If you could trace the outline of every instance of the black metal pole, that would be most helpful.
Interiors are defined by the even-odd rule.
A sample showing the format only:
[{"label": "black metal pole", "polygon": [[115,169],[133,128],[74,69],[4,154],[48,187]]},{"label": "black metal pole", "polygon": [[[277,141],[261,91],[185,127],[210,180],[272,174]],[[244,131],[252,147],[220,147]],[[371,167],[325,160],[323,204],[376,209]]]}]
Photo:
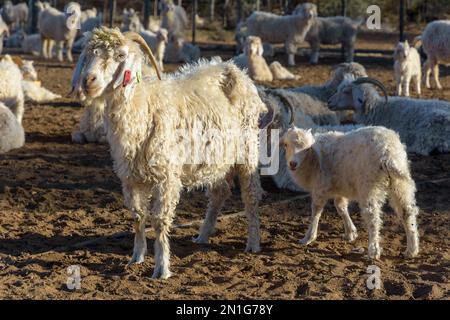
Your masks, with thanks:
[{"label": "black metal pole", "polygon": [[112,28],[114,23],[115,14],[116,10],[116,0],[109,0],[109,27]]},{"label": "black metal pole", "polygon": [[346,15],[347,17],[347,0],[341,0],[341,15],[345,17]]},{"label": "black metal pole", "polygon": [[38,14],[36,5],[36,0],[29,0],[28,6],[30,11],[29,20],[29,26],[28,24],[30,34],[38,33],[37,32],[37,26]]},{"label": "black metal pole", "polygon": [[404,0],[400,0],[399,17],[399,23],[400,37],[400,41],[404,41],[405,37],[404,32],[404,15],[405,11]]},{"label": "black metal pole", "polygon": [[151,0],[144,0],[144,28],[148,29],[149,24],[150,20],[151,10]]},{"label": "black metal pole", "polygon": [[197,0],[193,0],[192,11],[192,44],[196,45],[196,18],[195,20],[197,13],[197,7],[198,3]]}]

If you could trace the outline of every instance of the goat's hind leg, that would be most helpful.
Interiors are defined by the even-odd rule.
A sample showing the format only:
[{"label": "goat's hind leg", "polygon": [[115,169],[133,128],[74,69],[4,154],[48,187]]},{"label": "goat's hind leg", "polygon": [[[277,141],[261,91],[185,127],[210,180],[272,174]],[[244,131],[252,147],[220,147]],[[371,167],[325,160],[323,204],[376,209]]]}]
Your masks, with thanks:
[{"label": "goat's hind leg", "polygon": [[326,203],[326,201],[322,199],[319,199],[312,197],[311,211],[311,218],[310,225],[306,234],[304,238],[299,241],[302,244],[307,245],[311,243],[317,238],[318,226],[322,212]]},{"label": "goat's hind leg", "polygon": [[231,194],[230,188],[227,182],[224,180],[217,185],[209,188],[207,193],[209,197],[209,201],[205,219],[201,227],[199,232],[199,236],[194,240],[197,243],[208,243],[209,237],[214,231],[218,215],[224,204]]},{"label": "goat's hind leg", "polygon": [[366,223],[368,230],[368,255],[370,259],[379,259],[381,255],[382,250],[379,243],[380,241],[380,230],[382,225],[381,214],[381,210],[383,203],[382,198],[384,201],[383,195],[379,194],[381,195],[373,197],[365,202],[361,208],[361,214]]},{"label": "goat's hind leg", "polygon": [[155,242],[154,246],[155,256],[155,269],[152,278],[168,279],[171,275],[170,268],[170,251],[169,234],[175,212],[180,196],[181,186],[181,182],[169,172],[167,174],[168,178],[155,188],[155,202],[152,211],[152,225],[155,231]]},{"label": "goat's hind leg", "polygon": [[414,193],[415,189],[414,182],[410,178],[406,179],[396,179],[392,184],[390,195],[390,202],[404,228],[407,239],[407,248],[404,255],[409,258],[417,256],[419,252],[419,236],[417,222],[417,217],[419,210],[416,205]]},{"label": "goat's hind leg", "polygon": [[343,220],[344,224],[344,228],[345,232],[344,237],[347,241],[352,242],[356,240],[357,236],[358,236],[356,227],[354,225],[348,212],[348,200],[345,198],[335,198],[334,200],[334,204],[337,211]]},{"label": "goat's hind leg", "polygon": [[255,253],[260,251],[260,222],[258,206],[261,199],[262,191],[259,174],[258,173],[257,168],[252,169],[242,164],[238,169],[241,192],[241,196],[245,206],[245,210],[248,222],[248,238],[245,251]]}]

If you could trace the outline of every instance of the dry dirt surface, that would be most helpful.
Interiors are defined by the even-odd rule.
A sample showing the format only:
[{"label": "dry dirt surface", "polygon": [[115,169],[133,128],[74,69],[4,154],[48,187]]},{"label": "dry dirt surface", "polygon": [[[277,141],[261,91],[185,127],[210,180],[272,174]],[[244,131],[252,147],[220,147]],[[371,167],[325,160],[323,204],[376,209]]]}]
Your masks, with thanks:
[{"label": "dry dirt surface", "polygon": [[[171,234],[173,277],[167,280],[152,280],[154,232],[148,232],[149,253],[144,264],[127,267],[133,243],[131,214],[124,208],[120,185],[112,170],[108,147],[100,144],[77,145],[71,142],[70,134],[76,127],[82,112],[80,105],[67,97],[50,104],[27,104],[24,121],[27,142],[23,148],[0,156],[0,299],[257,299],[450,299],[450,155],[410,156],[413,175],[418,187],[417,199],[420,210],[421,253],[418,258],[407,260],[401,256],[406,244],[405,235],[392,210],[386,205],[382,233],[383,254],[380,261],[373,262],[366,259],[367,234],[357,207],[352,208],[352,216],[359,231],[359,238],[352,245],[342,240],[343,225],[333,207],[328,205],[321,221],[318,239],[306,248],[298,243],[307,229],[310,211],[310,199],[305,195],[277,190],[268,178],[263,178],[263,186],[267,193],[261,203],[262,253],[245,255],[246,223],[244,216],[231,214],[244,210],[237,189],[226,204],[222,219],[209,245],[197,245],[192,242],[206,209],[207,201],[203,190],[184,193],[177,209],[176,227]],[[73,65],[37,60],[37,70],[44,86],[62,95],[67,94]],[[304,56],[292,71],[302,76],[297,82],[273,82],[270,86],[291,86],[324,82],[339,59],[323,58],[318,66],[310,66]],[[366,66],[369,74],[383,81],[392,95],[394,89],[392,62],[388,59],[356,58]],[[424,89],[424,97],[450,100],[450,78],[448,70],[442,71],[444,91]],[[81,289],[72,291],[67,288],[68,266],[79,265],[81,274]],[[369,290],[366,285],[369,265],[379,266],[381,273],[381,289]],[[285,63],[285,55],[275,57]],[[220,53],[208,51],[207,56]],[[168,66],[173,71],[177,66]]]}]

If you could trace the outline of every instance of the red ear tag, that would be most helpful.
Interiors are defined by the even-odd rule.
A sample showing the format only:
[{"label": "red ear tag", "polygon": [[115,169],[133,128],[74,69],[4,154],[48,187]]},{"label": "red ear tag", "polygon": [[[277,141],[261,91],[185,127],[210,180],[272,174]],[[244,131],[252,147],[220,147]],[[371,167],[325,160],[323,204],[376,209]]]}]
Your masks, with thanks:
[{"label": "red ear tag", "polygon": [[131,81],[131,72],[130,70],[126,70],[124,73],[123,83],[123,87],[127,86]]}]

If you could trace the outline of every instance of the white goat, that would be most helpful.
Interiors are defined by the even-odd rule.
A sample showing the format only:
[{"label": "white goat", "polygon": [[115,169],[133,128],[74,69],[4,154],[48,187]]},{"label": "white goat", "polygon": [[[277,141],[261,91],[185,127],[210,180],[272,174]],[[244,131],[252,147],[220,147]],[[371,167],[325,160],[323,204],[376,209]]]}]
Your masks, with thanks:
[{"label": "white goat", "polygon": [[52,48],[54,40],[57,44],[57,57],[59,61],[63,61],[63,48],[65,47],[68,61],[72,63],[72,46],[77,33],[76,27],[80,18],[80,12],[81,12],[79,4],[75,2],[71,2],[67,4],[63,12],[60,11],[52,7],[46,8],[39,0],[36,5],[38,7],[39,13],[38,26],[41,37],[41,55],[45,58],[52,58]]},{"label": "white goat", "polygon": [[[256,81],[267,81],[269,82],[273,80],[290,80],[297,79],[297,77],[284,68],[280,63],[276,61],[272,63],[268,66],[266,61],[263,56],[263,46],[262,42],[260,38],[256,36],[248,36],[246,40],[245,47],[244,51],[247,57],[246,60],[248,67],[249,74],[252,79]],[[239,65],[241,63],[238,61]]]},{"label": "white goat", "polygon": [[21,124],[11,110],[0,101],[0,154],[5,153],[13,149],[19,148],[23,146],[25,142],[25,137],[24,130]]},{"label": "white goat", "polygon": [[286,51],[288,55],[288,64],[292,66],[295,65],[295,53],[296,55],[298,45],[303,42],[308,31],[312,24],[313,16],[311,12],[306,12],[296,15],[280,16],[271,13],[255,11],[249,16],[241,26],[245,29],[245,37],[250,35],[260,37],[263,42],[276,43],[284,43]]},{"label": "white goat", "polygon": [[355,21],[347,17],[338,16],[334,17],[317,17],[317,5],[310,3],[304,3],[299,5],[294,10],[293,15],[301,14],[302,16],[306,12],[313,12],[313,22],[305,37],[305,41],[309,43],[312,52],[311,53],[310,62],[314,64],[318,63],[319,56],[320,44],[341,44],[344,51],[345,61],[348,62],[353,62],[354,54],[354,50],[358,28],[365,20],[361,18]]},{"label": "white goat", "polygon": [[3,48],[3,44],[4,38],[5,36],[9,36],[9,29],[7,25],[1,17],[0,15],[0,55],[2,52]]},{"label": "white goat", "polygon": [[28,5],[24,2],[14,5],[13,5],[11,1],[6,1],[2,9],[2,17],[9,26],[10,24],[13,30],[17,28],[25,28],[28,20]]},{"label": "white goat", "polygon": [[[356,128],[348,125],[340,126],[340,115],[328,109],[328,100],[336,91],[340,83],[348,76],[355,78],[367,75],[363,66],[357,63],[342,63],[336,67],[331,78],[325,84],[317,86],[305,86],[293,89],[270,89],[259,87],[258,91],[263,101],[267,106],[269,111],[274,114],[273,121],[270,127],[284,132],[289,126],[291,116],[293,116],[295,124],[298,127],[307,129],[311,127],[314,132],[333,131],[340,131],[345,132]],[[286,167],[284,150],[280,148],[279,157],[279,170],[272,178],[278,188],[284,188],[295,191],[302,191],[292,180]]]},{"label": "white goat", "polygon": [[143,37],[147,44],[155,54],[155,57],[159,67],[160,71],[164,71],[163,62],[166,46],[168,42],[168,32],[165,28],[161,28],[155,33],[145,30],[138,33]]},{"label": "white goat", "polygon": [[438,20],[429,23],[426,27],[422,35],[416,38],[414,44],[417,45],[422,44],[423,50],[427,54],[427,59],[423,67],[423,76],[427,88],[430,88],[430,74],[433,73],[435,83],[438,89],[442,89],[439,79],[439,63],[448,64],[450,63],[450,46],[448,45],[450,41],[450,20]]},{"label": "white goat", "polygon": [[30,54],[34,56],[38,56],[40,54],[41,46],[41,39],[40,34],[32,34],[28,35],[25,35],[25,36],[21,44],[22,52]]},{"label": "white goat", "polygon": [[[106,102],[105,126],[116,173],[122,181],[125,203],[132,211],[135,218],[135,242],[131,263],[142,263],[147,250],[145,231],[145,223],[148,217],[149,199],[153,198],[152,215],[151,220],[155,230],[155,267],[153,278],[166,278],[170,276],[169,265],[169,231],[182,188],[190,188],[208,185],[211,199],[206,218],[196,242],[206,243],[215,224],[217,215],[225,199],[230,193],[226,178],[230,171],[239,174],[242,193],[249,223],[249,235],[246,251],[256,252],[260,250],[258,203],[261,191],[258,170],[258,123],[259,113],[265,108],[250,78],[231,63],[207,62],[185,66],[181,71],[162,80],[156,78],[142,79],[140,75],[146,56],[157,71],[155,58],[142,37],[135,33],[121,34],[118,29],[103,28],[94,30],[85,49],[81,55],[73,75],[72,84],[75,92],[90,99],[104,98]],[[196,160],[186,163],[186,151],[195,156],[207,153],[208,163]],[[214,138],[200,139],[197,128],[202,132],[214,133]],[[183,145],[186,138],[194,145],[194,149],[185,149]],[[238,141],[243,130],[248,131],[242,145]]]},{"label": "white goat", "polygon": [[[395,130],[400,135],[402,142],[406,144],[408,151],[424,155],[428,155],[433,152],[450,152],[450,102],[435,100],[426,100],[396,97],[388,97],[385,88],[379,81],[369,78],[360,78],[354,81],[349,78],[342,82],[337,93],[330,98],[329,107],[333,110],[354,110],[354,118],[359,124],[382,126]],[[381,88],[385,97],[381,98],[372,84]]]},{"label": "white goat", "polygon": [[382,223],[382,208],[387,196],[405,230],[407,238],[407,249],[405,253],[406,257],[416,257],[419,252],[419,238],[416,218],[419,212],[416,205],[415,196],[416,187],[410,173],[407,155],[405,148],[401,143],[398,134],[388,129],[381,127],[368,127],[358,129],[345,134],[336,132],[312,135],[311,131],[306,131],[302,129],[290,128],[283,137],[281,142],[286,150],[286,159],[290,169],[290,173],[295,182],[310,192],[312,201],[312,212],[310,225],[305,236],[300,242],[306,245],[316,240],[319,221],[325,204],[330,198],[334,199],[334,203],[337,210],[344,222],[345,238],[350,241],[354,241],[357,236],[357,231],[349,215],[347,208],[349,201],[357,201],[360,207],[362,216],[367,224],[369,241],[368,248],[368,256],[372,259],[380,259],[381,249],[379,242],[379,234]]},{"label": "white goat", "polygon": [[126,7],[123,11],[122,20],[121,31],[124,32],[128,31],[139,32],[146,30],[145,29],[139,17],[138,12],[134,11],[134,9],[126,9]]},{"label": "white goat", "polygon": [[35,81],[23,80],[22,83],[23,92],[24,92],[25,101],[29,101],[31,102],[38,103],[49,102],[61,98],[61,95],[56,94],[45,88],[41,86],[40,81]]},{"label": "white goat", "polygon": [[412,78],[416,86],[416,91],[419,96],[421,93],[421,67],[420,56],[418,52],[414,47],[410,47],[407,40],[403,43],[399,42],[394,52],[394,70],[396,82],[396,95],[401,96],[402,94],[402,87],[404,88],[403,92],[406,97],[410,96],[409,91],[409,85]]},{"label": "white goat", "polygon": [[185,32],[188,26],[188,20],[187,15],[183,7],[174,4],[172,0],[164,0],[161,2],[162,8],[162,16],[161,27],[167,29],[170,36],[174,35],[178,38],[184,38]]},{"label": "white goat", "polygon": [[199,47],[188,42],[185,42],[184,38],[181,38],[174,35],[169,37],[169,42],[164,53],[164,61],[171,63],[180,63],[178,62],[191,63],[197,61],[201,55],[200,49]]},{"label": "white goat", "polygon": [[0,62],[0,102],[2,102],[11,109],[16,118],[19,123],[22,123],[22,121],[24,110],[24,96],[22,87],[22,83],[23,77],[21,72],[18,66],[14,62],[11,56],[5,55]]}]

